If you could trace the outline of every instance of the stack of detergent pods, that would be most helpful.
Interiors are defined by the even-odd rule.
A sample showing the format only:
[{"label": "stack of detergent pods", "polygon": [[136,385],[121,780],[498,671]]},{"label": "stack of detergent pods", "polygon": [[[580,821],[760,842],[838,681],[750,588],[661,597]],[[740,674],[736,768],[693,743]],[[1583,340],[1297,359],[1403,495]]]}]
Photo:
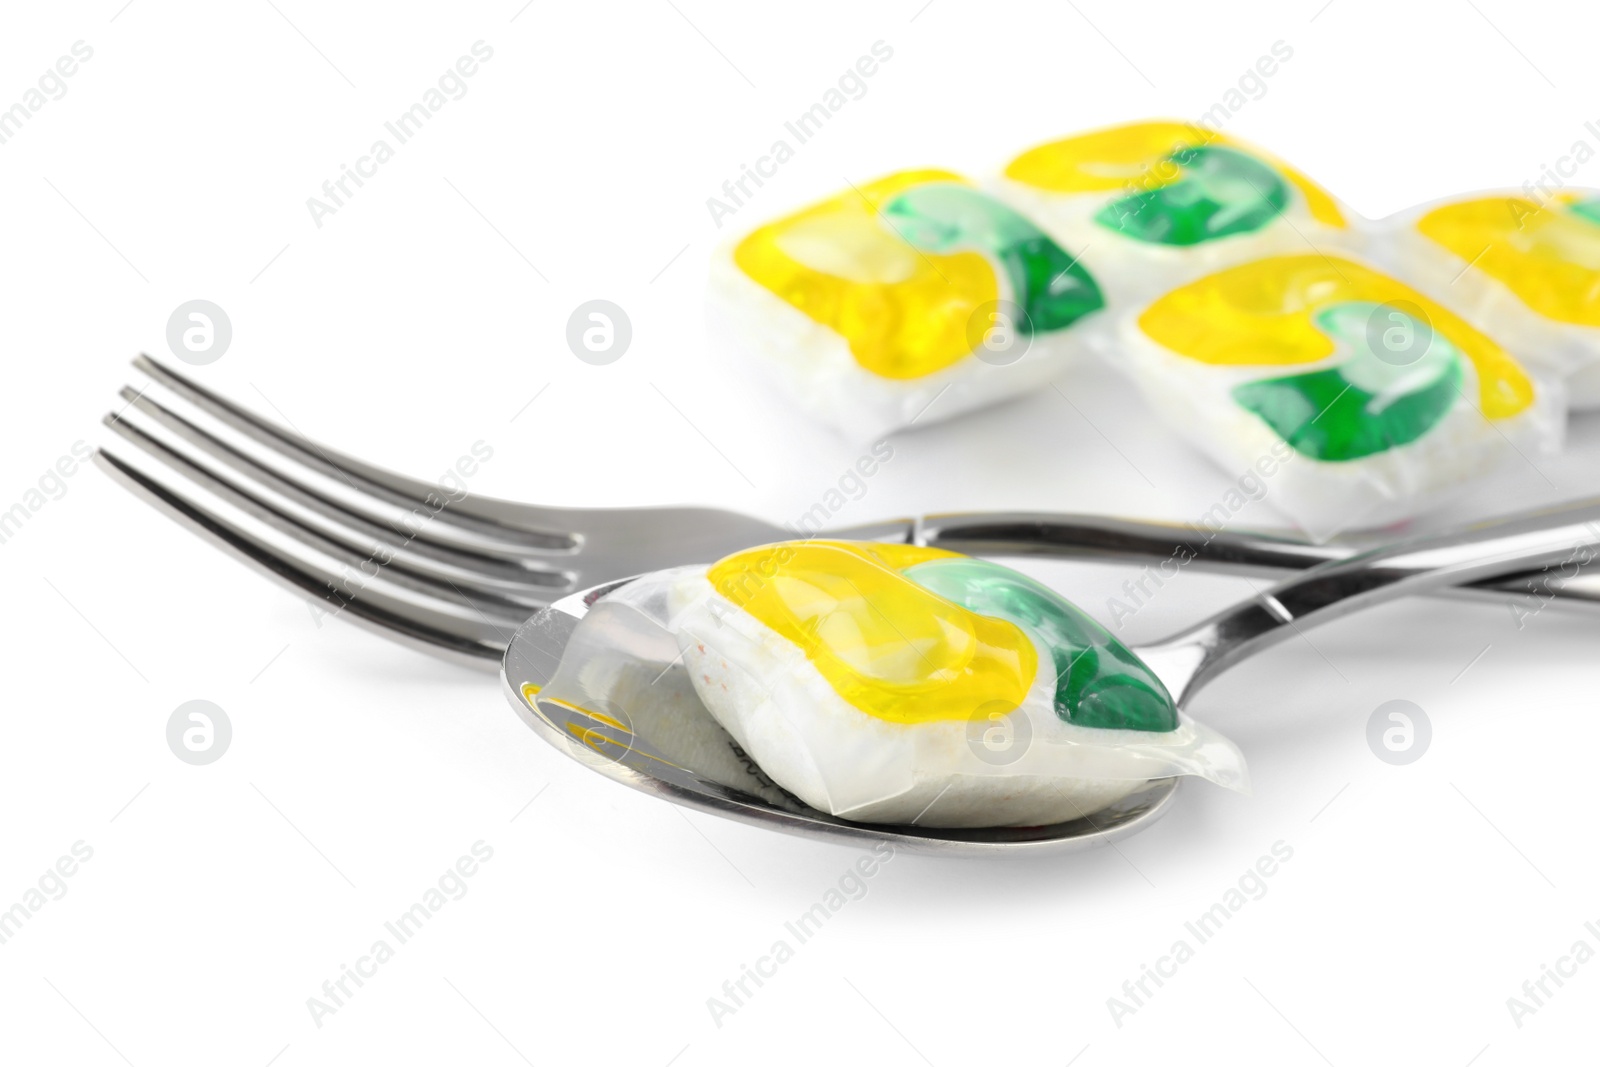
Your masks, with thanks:
[{"label": "stack of detergent pods", "polygon": [[1537,199],[1522,192],[1457,196],[1379,221],[1363,220],[1307,177],[1256,147],[1190,123],[1135,123],[1078,135],[1027,150],[985,183],[940,170],[903,171],[861,185],[737,237],[712,264],[711,311],[716,326],[771,372],[794,403],[852,437],[869,439],[916,421],[919,426],[1035,389],[1079,357],[1100,356],[1130,378],[1161,417],[1232,473],[1272,466],[1274,504],[1311,533],[1392,524],[1436,505],[1498,467],[1559,446],[1566,407],[1600,406],[1600,193],[1563,192]]}]

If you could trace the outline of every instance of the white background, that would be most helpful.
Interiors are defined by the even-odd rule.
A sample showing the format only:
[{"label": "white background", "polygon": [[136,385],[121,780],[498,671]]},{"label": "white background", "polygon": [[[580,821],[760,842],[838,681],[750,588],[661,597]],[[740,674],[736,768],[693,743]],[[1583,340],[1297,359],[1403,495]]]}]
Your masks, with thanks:
[{"label": "white background", "polygon": [[[705,1003],[842,876],[857,854],[677,810],[590,775],[522,727],[489,677],[430,660],[339,622],[318,625],[304,605],[85,467],[0,550],[8,694],[0,756],[0,909],[13,904],[80,839],[94,855],[0,952],[0,1060],[85,1064],[580,1063],[1149,1063],[1569,1062],[1588,1056],[1600,963],[1586,965],[1518,1028],[1505,1002],[1600,920],[1600,867],[1590,843],[1597,617],[1549,610],[1519,630],[1505,607],[1418,601],[1319,630],[1231,673],[1193,709],[1242,744],[1254,772],[1253,798],[1191,784],[1168,817],[1116,849],[1032,862],[896,857],[736,1014],[715,1025]],[[715,3],[710,0],[346,5],[101,0],[6,10],[0,18],[0,105],[9,106],[80,39],[94,56],[0,151],[0,311],[8,380],[0,508],[16,503],[78,439],[93,443],[138,350],[164,356],[167,315],[194,297],[227,309],[235,340],[203,380],[341,450],[432,480],[480,439],[495,449],[473,491],[558,504],[712,503],[792,520],[830,488],[860,449],[811,428],[706,355],[702,311],[706,262],[720,237],[704,203],[880,39],[895,51],[868,85],[736,218],[743,225],[899,167],[937,165],[983,175],[1028,145],[1112,121],[1204,113],[1279,39],[1295,54],[1228,126],[1299,165],[1369,217],[1458,190],[1521,184],[1594,133],[1596,14],[1590,6],[1349,1],[1237,4]],[[1188,520],[1217,500],[1228,481],[1142,412],[1124,387],[1087,368],[1037,397],[894,439],[895,456],[840,521],[967,507],[1077,510]],[[319,1028],[306,1003],[480,839],[495,850],[468,888]],[[320,229],[304,205],[481,38],[495,54],[443,110]],[[1595,492],[1600,421],[1578,419],[1568,454],[1512,470],[1425,527]],[[1294,856],[1151,1000],[1116,1026],[1106,1003],[1281,840]],[[563,343],[571,309],[600,296],[629,311],[635,341],[615,365],[586,366]],[[218,702],[233,720],[232,748],[206,768],[174,759],[163,734],[173,708],[194,697]],[[1364,739],[1368,716],[1389,699],[1414,700],[1433,721],[1433,746],[1410,767],[1380,763]],[[1123,632],[1158,634],[1249,590],[1235,581],[1186,574]],[[1045,576],[1096,613],[1127,574],[1109,567],[1057,568]]]}]

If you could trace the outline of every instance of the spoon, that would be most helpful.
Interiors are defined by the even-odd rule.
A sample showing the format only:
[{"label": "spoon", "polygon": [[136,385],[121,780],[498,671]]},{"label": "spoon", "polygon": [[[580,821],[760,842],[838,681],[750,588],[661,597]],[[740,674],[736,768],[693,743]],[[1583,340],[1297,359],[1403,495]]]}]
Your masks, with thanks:
[{"label": "spoon", "polygon": [[[694,698],[674,645],[647,651],[656,681],[582,706],[542,695],[583,618],[607,608],[605,596],[637,579],[627,578],[571,595],[538,612],[518,629],[503,659],[502,678],[514,709],[537,734],[588,767],[626,785],[673,802],[775,830],[867,846],[888,841],[894,848],[927,853],[970,853],[1068,851],[1101,845],[1141,830],[1168,810],[1180,779],[1161,778],[1091,816],[1047,826],[963,829],[854,823],[811,808],[776,787]],[[1130,647],[1159,677],[1182,710],[1202,688],[1228,668],[1305,629],[1404,597],[1557,563],[1580,547],[1600,543],[1600,499],[1539,512],[1525,513],[1447,534],[1410,539],[1306,570],[1165,639]]]}]

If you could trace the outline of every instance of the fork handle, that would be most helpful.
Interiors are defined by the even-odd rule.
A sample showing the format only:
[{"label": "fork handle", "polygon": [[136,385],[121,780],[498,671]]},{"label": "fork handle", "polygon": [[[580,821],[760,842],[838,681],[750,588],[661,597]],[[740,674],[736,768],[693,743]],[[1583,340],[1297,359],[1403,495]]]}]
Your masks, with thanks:
[{"label": "fork handle", "polygon": [[[1337,540],[1316,545],[1272,534],[1214,529],[1204,526],[1125,520],[1089,515],[1018,512],[928,515],[916,521],[911,536],[913,543],[970,554],[1072,559],[1145,560],[1162,568],[1163,578],[1190,569],[1223,574],[1280,578],[1287,572],[1304,571],[1314,566],[1350,558],[1371,545]],[[1536,611],[1547,603],[1600,604],[1600,565],[1591,571],[1554,565],[1487,577],[1447,591],[1485,600],[1510,603],[1514,613]]]},{"label": "fork handle", "polygon": [[1408,539],[1317,566],[1288,579],[1170,639],[1148,649],[1152,663],[1180,703],[1232,663],[1309,628],[1399,598],[1545,567],[1568,568],[1600,557],[1600,497],[1552,509],[1526,512],[1446,534]]}]

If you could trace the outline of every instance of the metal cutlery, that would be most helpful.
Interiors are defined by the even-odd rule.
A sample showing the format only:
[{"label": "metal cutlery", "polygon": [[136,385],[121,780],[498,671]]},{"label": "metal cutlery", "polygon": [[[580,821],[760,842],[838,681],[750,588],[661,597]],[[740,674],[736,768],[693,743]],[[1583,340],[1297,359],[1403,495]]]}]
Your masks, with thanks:
[{"label": "metal cutlery", "polygon": [[[782,832],[862,844],[885,841],[897,848],[936,853],[977,854],[1005,851],[1067,851],[1100,845],[1143,829],[1168,809],[1180,779],[1158,779],[1108,809],[1080,819],[1043,827],[950,830],[851,823],[795,802],[777,804],[755,764],[704,757],[700,766],[688,766],[665,755],[662,735],[687,729],[720,731],[706,711],[685,700],[664,710],[652,706],[656,686],[648,687],[632,707],[599,711],[541,697],[578,625],[606,595],[628,584],[626,579],[572,595],[539,612],[517,631],[505,656],[502,678],[506,694],[521,718],[541,736],[589,768],[626,785],[673,802]],[[1404,597],[1561,561],[1577,547],[1593,548],[1600,541],[1600,500],[1514,517],[1462,531],[1408,540],[1313,567],[1165,639],[1130,647],[1158,675],[1181,708],[1223,671],[1310,627]],[[680,662],[666,664],[661,676],[685,670]],[[658,690],[663,698],[676,687],[670,682]],[[707,722],[687,722],[685,716],[704,716]]]},{"label": "metal cutlery", "polygon": [[[753,545],[794,538],[795,531],[729,511],[695,507],[594,509],[542,507],[442,492],[440,486],[389,472],[317,444],[237,405],[183,374],[141,356],[134,364],[150,378],[144,389],[123,389],[124,408],[105,419],[113,434],[96,456],[103,468],[141,496],[331,612],[423,649],[484,667],[502,661],[503,685],[522,718],[545,738],[612,779],[679,803],[784,831],[858,842],[887,839],[902,847],[942,852],[1074,849],[1102,843],[1145,827],[1169,805],[1178,782],[1164,778],[1096,816],[1050,827],[956,831],[852,824],[799,805],[781,806],[753,795],[743,784],[660,758],[648,733],[538,698],[579,621],[607,593],[646,571],[716,558]],[[1226,668],[1302,629],[1403,596],[1449,592],[1493,598],[1540,596],[1569,603],[1600,602],[1600,574],[1565,572],[1577,549],[1594,542],[1600,504],[1588,503],[1363,551],[1347,543],[1310,546],[1285,537],[1084,516],[1023,513],[935,515],[825,532],[816,536],[902,541],[978,554],[1159,562],[1182,550],[1200,569],[1249,574],[1299,574],[1164,641],[1135,648],[1183,705]],[[1545,569],[1564,566],[1558,582]]]},{"label": "metal cutlery", "polygon": [[[331,612],[431,652],[487,667],[497,664],[517,627],[536,610],[581,589],[671,565],[712,560],[742,548],[797,536],[795,531],[760,519],[709,507],[557,508],[507,502],[466,494],[447,499],[435,484],[389,472],[315,443],[215,393],[192,378],[141,355],[133,364],[150,379],[142,388],[123,388],[124,406],[104,419],[112,432],[95,457],[101,466],[134,492]],[[1158,562],[1183,552],[1190,568],[1273,577],[1348,556],[1360,546],[1342,542],[1313,546],[1280,536],[1080,515],[1008,513],[939,515],[898,519],[816,535],[904,541],[974,554]],[[1532,570],[1477,580],[1458,595],[1546,599],[1563,603],[1600,603],[1600,573],[1551,576]]]}]

